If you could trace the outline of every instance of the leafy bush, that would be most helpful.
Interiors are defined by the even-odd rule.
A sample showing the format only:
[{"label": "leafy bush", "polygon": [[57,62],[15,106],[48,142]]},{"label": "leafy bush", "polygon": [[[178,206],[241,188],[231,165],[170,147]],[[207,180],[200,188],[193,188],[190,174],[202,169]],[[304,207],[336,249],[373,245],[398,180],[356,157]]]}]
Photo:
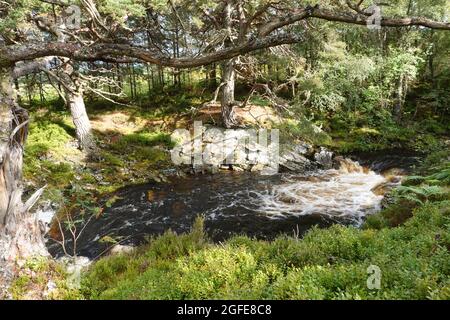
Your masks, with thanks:
[{"label": "leafy bush", "polygon": [[[162,236],[150,239],[148,244],[133,253],[104,258],[94,264],[84,276],[82,292],[85,298],[100,299],[450,299],[450,232],[450,202],[447,183],[436,186],[421,184],[427,177],[419,180],[417,176],[408,178],[419,182],[415,185],[401,186],[395,192],[395,203],[376,214],[369,216],[362,229],[338,225],[325,229],[313,228],[301,239],[283,235],[271,242],[252,239],[245,236],[235,236],[219,244],[210,243],[203,231],[203,219],[197,219],[191,233],[179,235],[169,231]],[[367,287],[368,267],[374,265],[381,269],[381,290],[372,290]],[[429,176],[447,181],[448,172],[429,172]],[[435,160],[437,155],[429,155]]]},{"label": "leafy bush", "polygon": [[286,121],[277,126],[280,131],[280,143],[287,143],[291,144],[293,140],[294,141],[298,140],[307,141],[313,144],[318,145],[331,145],[331,140],[330,136],[313,123],[302,116],[298,121]]},{"label": "leafy bush", "polygon": [[[402,227],[360,230],[355,228],[336,225],[328,229],[313,229],[301,240],[283,236],[271,242],[253,240],[242,236],[234,237],[222,244],[216,245],[206,242],[199,222],[192,233],[178,236],[170,232],[163,236],[152,240],[149,245],[130,256],[117,256],[99,260],[85,276],[83,291],[87,298],[114,299],[210,299],[214,298],[263,299],[449,299],[450,255],[448,249],[450,242],[448,227],[450,219],[449,201],[424,204],[413,210],[412,217]],[[367,268],[371,265],[377,265],[382,271],[382,283],[380,291],[367,289]]]}]

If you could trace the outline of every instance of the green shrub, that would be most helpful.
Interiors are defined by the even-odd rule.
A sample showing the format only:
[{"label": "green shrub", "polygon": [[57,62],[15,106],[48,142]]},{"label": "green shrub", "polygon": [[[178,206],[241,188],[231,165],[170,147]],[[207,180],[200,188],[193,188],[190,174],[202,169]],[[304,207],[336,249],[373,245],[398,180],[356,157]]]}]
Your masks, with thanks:
[{"label": "green shrub", "polygon": [[[85,277],[83,292],[87,298],[116,299],[354,299],[449,299],[450,254],[448,250],[450,243],[448,228],[450,219],[450,201],[428,202],[412,210],[411,218],[396,228],[369,229],[363,230],[337,225],[327,229],[312,229],[302,240],[283,236],[271,242],[254,240],[241,236],[233,237],[222,244],[207,243],[199,221],[191,233],[183,235],[176,235],[170,232],[153,240],[147,245],[131,255],[106,258],[96,263]],[[371,264],[381,268],[381,290],[367,288],[368,268]]]},{"label": "green shrub", "polygon": [[280,130],[280,142],[290,144],[294,141],[300,140],[309,142],[316,145],[322,145],[326,146],[331,144],[331,140],[330,136],[310,121],[304,117],[300,117],[299,121],[286,121],[276,127]]},{"label": "green shrub", "polygon": [[119,157],[111,153],[106,151],[102,151],[100,154],[100,156],[103,160],[105,162],[110,165],[118,167],[124,167],[125,164],[123,160]]}]

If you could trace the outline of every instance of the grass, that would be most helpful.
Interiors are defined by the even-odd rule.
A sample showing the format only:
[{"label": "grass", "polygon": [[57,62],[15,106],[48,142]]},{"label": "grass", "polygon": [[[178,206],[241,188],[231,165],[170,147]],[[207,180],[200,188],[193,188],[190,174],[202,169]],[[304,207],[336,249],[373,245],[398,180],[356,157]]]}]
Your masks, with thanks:
[{"label": "grass", "polygon": [[121,150],[131,145],[148,146],[165,145],[169,147],[173,146],[170,135],[166,133],[162,132],[143,132],[139,133],[135,133],[126,135],[121,137],[117,142],[112,145],[112,149]]}]

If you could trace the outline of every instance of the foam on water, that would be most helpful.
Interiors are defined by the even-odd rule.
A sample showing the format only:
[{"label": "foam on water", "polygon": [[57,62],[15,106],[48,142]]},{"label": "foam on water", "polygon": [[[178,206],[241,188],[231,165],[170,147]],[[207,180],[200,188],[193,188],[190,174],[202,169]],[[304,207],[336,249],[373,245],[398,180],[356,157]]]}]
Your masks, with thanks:
[{"label": "foam on water", "polygon": [[383,196],[375,194],[372,189],[386,180],[383,176],[362,167],[357,163],[347,159],[342,159],[340,168],[320,171],[307,176],[291,176],[286,183],[277,186],[265,193],[255,192],[254,202],[259,204],[258,211],[276,218],[281,218],[287,215],[306,215],[317,214],[338,217],[348,217],[358,220],[365,215],[378,211]]}]

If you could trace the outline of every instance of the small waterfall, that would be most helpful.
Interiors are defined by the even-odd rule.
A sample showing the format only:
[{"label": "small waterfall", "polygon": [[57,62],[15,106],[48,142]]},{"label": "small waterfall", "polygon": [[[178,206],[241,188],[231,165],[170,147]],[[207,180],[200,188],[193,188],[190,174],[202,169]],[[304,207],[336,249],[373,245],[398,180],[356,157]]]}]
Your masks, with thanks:
[{"label": "small waterfall", "polygon": [[291,176],[287,182],[266,193],[259,193],[255,199],[255,204],[259,203],[259,212],[279,218],[289,215],[294,215],[298,216],[315,214],[333,217],[346,217],[358,221],[364,216],[378,210],[383,196],[375,194],[372,189],[384,182],[385,178],[349,159],[339,159],[340,165],[339,169],[322,170],[305,176]]},{"label": "small waterfall", "polygon": [[347,158],[340,158],[335,160],[339,163],[339,172],[343,174],[356,173],[369,173],[370,170],[367,168],[362,166],[357,162]]},{"label": "small waterfall", "polygon": [[[198,175],[174,180],[165,184],[147,184],[129,187],[117,193],[119,199],[98,218],[91,221],[87,226],[77,244],[80,256],[95,257],[105,251],[110,245],[99,240],[106,236],[120,240],[122,245],[137,245],[145,242],[148,235],[161,234],[169,229],[179,233],[189,231],[195,218],[200,214],[205,217],[206,232],[215,241],[222,241],[236,233],[264,239],[273,239],[281,233],[290,234],[298,228],[302,234],[314,226],[327,227],[334,223],[351,224],[360,224],[365,216],[380,209],[383,195],[392,183],[389,177],[385,177],[353,161],[338,156],[333,159],[333,167],[301,174],[292,172],[268,176],[257,175],[230,171],[220,175]],[[49,240],[48,245],[52,254],[59,256],[63,254],[60,244]],[[324,151],[322,159],[328,159]]]}]

